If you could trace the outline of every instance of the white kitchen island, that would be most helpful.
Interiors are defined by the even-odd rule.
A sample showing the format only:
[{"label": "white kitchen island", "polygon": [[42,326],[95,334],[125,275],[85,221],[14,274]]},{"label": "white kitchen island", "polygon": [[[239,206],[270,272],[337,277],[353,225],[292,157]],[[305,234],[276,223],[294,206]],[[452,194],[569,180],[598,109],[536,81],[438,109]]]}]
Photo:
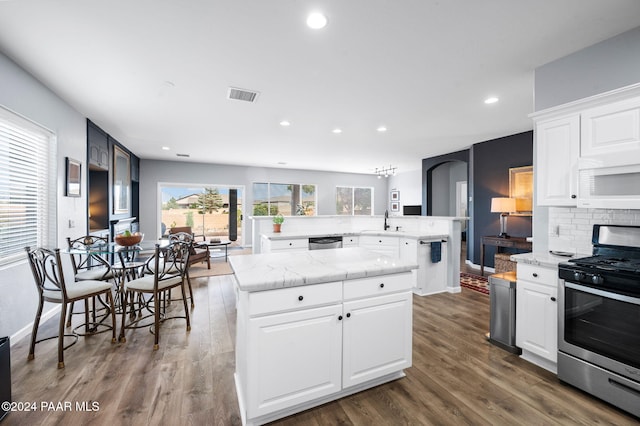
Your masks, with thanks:
[{"label": "white kitchen island", "polygon": [[411,271],[419,265],[381,255],[362,248],[344,248],[292,253],[273,253],[229,257],[236,279],[237,310],[235,382],[243,424],[263,424],[404,376],[403,370],[412,364],[412,288]]}]

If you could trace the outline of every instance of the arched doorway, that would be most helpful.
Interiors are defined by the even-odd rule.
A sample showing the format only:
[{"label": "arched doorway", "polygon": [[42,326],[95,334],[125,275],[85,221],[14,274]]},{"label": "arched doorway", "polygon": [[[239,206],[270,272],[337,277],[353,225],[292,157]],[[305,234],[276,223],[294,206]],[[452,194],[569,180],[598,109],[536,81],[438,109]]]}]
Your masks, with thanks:
[{"label": "arched doorway", "polygon": [[[427,213],[428,216],[468,216],[468,201],[469,197],[468,188],[468,162],[455,159],[453,160],[444,160],[434,164],[426,171]],[[468,221],[461,222],[461,267],[466,266],[467,254],[467,245]]]}]

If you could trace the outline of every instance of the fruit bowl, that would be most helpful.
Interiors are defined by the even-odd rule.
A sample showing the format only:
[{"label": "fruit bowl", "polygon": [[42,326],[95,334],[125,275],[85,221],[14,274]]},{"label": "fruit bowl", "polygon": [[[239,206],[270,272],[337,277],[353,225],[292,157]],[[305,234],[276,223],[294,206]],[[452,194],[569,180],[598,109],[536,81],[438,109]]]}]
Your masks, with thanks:
[{"label": "fruit bowl", "polygon": [[115,238],[115,243],[121,246],[132,246],[140,243],[142,240],[144,236],[143,234],[136,234],[138,235],[133,234],[128,236],[122,235],[116,235]]}]

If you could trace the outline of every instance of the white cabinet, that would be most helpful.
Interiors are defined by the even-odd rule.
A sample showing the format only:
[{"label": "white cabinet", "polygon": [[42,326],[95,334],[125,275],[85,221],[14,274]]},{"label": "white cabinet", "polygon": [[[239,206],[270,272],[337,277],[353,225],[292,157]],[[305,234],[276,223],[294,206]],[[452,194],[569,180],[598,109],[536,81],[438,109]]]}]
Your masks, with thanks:
[{"label": "white cabinet", "polygon": [[401,259],[413,262],[418,262],[418,240],[411,238],[400,238],[399,243],[399,256]]},{"label": "white cabinet", "polygon": [[362,383],[386,374],[391,373],[410,367],[412,362],[412,293],[405,292],[363,299],[344,303],[343,346],[343,364],[342,383],[345,388]]},{"label": "white cabinet", "polygon": [[308,238],[279,239],[272,239],[262,236],[261,243],[261,251],[264,253],[279,252],[290,251],[288,252],[303,251],[308,251]]},{"label": "white cabinet", "polygon": [[568,116],[547,121],[537,122],[535,127],[536,147],[536,157],[535,168],[537,199],[537,205],[556,206],[575,206],[577,202],[577,193],[578,175],[577,169],[580,139],[580,118],[578,114]]},{"label": "white cabinet", "polygon": [[399,238],[395,236],[385,237],[387,236],[360,235],[359,240],[359,246],[375,252],[395,258],[399,257]]},{"label": "white cabinet", "polygon": [[557,289],[558,273],[557,268],[549,268],[519,263],[517,267],[516,310],[516,345],[523,350],[522,357],[554,372],[557,359],[557,322],[558,318],[557,295]]},{"label": "white cabinet", "polygon": [[[399,258],[408,261],[418,263],[418,242],[416,239],[406,238],[400,238],[399,243]],[[416,269],[411,271],[412,275],[412,284],[414,288],[417,286],[418,280],[420,275],[422,275],[420,269]]]},{"label": "white cabinet", "polygon": [[249,417],[256,417],[334,393],[341,389],[341,364],[342,326],[338,319],[342,311],[342,304],[324,307],[307,309],[249,319],[249,343],[252,349],[247,352],[247,375],[249,379],[249,385],[247,389],[247,413]]},{"label": "white cabinet", "polygon": [[580,149],[580,157],[588,159],[594,158],[599,166],[614,166],[640,164],[640,97],[637,97],[588,109],[582,112],[582,131]]},{"label": "white cabinet", "polygon": [[342,245],[343,243],[343,248],[352,247],[358,247],[359,245],[359,237],[357,236],[343,236],[343,240]]},{"label": "white cabinet", "polygon": [[238,291],[236,355],[236,386],[244,423],[261,424],[349,394],[403,376],[402,370],[412,365],[412,300],[410,272],[257,292]]}]

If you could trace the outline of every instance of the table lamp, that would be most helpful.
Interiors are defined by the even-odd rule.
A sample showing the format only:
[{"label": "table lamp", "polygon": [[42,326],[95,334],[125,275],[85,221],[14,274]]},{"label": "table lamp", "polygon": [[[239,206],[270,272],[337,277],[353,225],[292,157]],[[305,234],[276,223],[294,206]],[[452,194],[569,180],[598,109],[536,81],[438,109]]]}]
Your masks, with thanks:
[{"label": "table lamp", "polygon": [[514,198],[500,197],[496,197],[491,199],[491,213],[500,213],[500,232],[499,237],[504,238],[509,238],[507,231],[507,218],[510,212],[514,212],[516,209],[516,201]]}]

